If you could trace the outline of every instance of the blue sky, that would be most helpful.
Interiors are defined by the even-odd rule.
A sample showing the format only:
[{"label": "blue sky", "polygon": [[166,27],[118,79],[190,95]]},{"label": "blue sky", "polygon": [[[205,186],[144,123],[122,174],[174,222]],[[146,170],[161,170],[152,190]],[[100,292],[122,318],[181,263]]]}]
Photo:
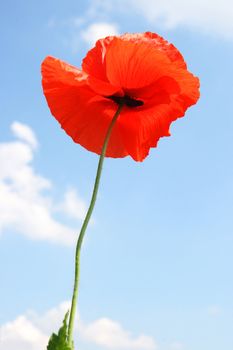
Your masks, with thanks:
[{"label": "blue sky", "polygon": [[69,302],[72,291],[74,243],[91,194],[98,157],[73,142],[61,129],[49,112],[41,88],[40,65],[45,56],[52,55],[77,66],[98,37],[127,32],[155,31],[175,44],[185,57],[189,68],[201,81],[201,98],[198,104],[190,109],[185,117],[172,124],[170,138],[163,138],[143,163],[136,163],[131,158],[106,160],[96,209],[84,243],[82,254],[79,311],[75,340],[79,350],[119,349],[126,350],[231,350],[233,346],[232,324],[233,320],[232,283],[233,209],[232,120],[233,28],[233,6],[230,1],[167,1],[116,0],[102,1],[91,0],[86,3],[82,1],[14,1],[2,2],[0,6],[1,77],[0,186],[0,274],[1,278],[0,299],[0,350],[38,350],[44,348],[48,337],[60,324]]}]

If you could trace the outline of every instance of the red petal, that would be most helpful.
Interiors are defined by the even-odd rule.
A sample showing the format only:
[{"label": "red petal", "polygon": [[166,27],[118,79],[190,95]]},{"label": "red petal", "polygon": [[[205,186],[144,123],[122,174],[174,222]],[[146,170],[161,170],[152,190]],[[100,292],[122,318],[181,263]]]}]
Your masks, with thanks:
[{"label": "red petal", "polygon": [[84,85],[87,78],[87,74],[75,67],[67,63],[56,58],[51,56],[47,56],[42,63],[41,67],[43,80],[42,81],[43,85],[44,83],[48,89],[56,88],[61,85],[79,86],[80,84]]},{"label": "red petal", "polygon": [[[123,141],[128,152],[134,160],[141,161],[147,156],[151,147],[156,147],[159,139],[164,136],[170,136],[169,129],[171,123],[178,118],[183,117],[188,107],[196,103],[199,97],[199,80],[190,73],[186,71],[181,74],[182,78],[177,76],[177,81],[179,81],[179,85],[168,78],[162,78],[157,81],[157,85],[160,81],[160,85],[156,93],[156,88],[152,89],[147,88],[136,91],[141,97],[144,93],[144,99],[145,103],[143,106],[132,109],[126,107],[119,119],[120,129],[123,137]],[[154,95],[150,92],[154,90]]]},{"label": "red petal", "polygon": [[[76,129],[76,133],[74,137],[73,136],[74,141],[80,144],[87,149],[98,154],[101,154],[102,147],[103,145],[107,130],[114,115],[118,107],[115,103],[106,99],[98,99],[94,100],[90,103],[85,105],[85,113],[83,113],[81,121]],[[107,157],[112,157],[116,158],[128,156],[128,153],[122,140],[122,136],[119,130],[118,121],[117,121],[112,131],[106,154]]]},{"label": "red petal", "polygon": [[172,94],[176,94],[176,95],[180,93],[180,87],[176,80],[170,77],[165,76],[160,78],[154,82],[152,84],[142,88],[132,89],[126,90],[127,95],[131,96],[131,97],[136,99],[141,100],[144,102],[145,108],[149,108],[150,106],[154,106],[158,104],[164,104],[170,103]]},{"label": "red petal", "polygon": [[174,63],[181,68],[186,68],[186,64],[182,55],[181,54],[174,45],[170,43],[163,38],[157,34],[150,32],[145,32],[147,33],[137,34],[137,35],[140,39],[146,42],[150,45],[152,45],[157,48],[157,49],[162,51],[169,57],[170,61]]},{"label": "red petal", "polygon": [[107,152],[108,157],[123,157],[127,155],[138,161],[142,161],[148,154],[150,147],[155,147],[160,137],[169,136],[169,127],[172,121],[183,116],[187,108],[196,102],[199,97],[199,80],[187,71],[185,63],[182,56],[174,46],[155,34],[149,32],[142,34],[126,34],[118,38],[110,37],[98,41],[94,49],[90,50],[83,62],[83,72],[78,69],[52,57],[46,58],[42,65],[43,87],[46,98],[52,113],[73,140],[89,150],[100,154],[107,129],[117,109],[117,104],[111,100],[103,97],[116,94],[120,97],[126,95],[144,102],[143,106],[132,108],[124,107],[114,127]]},{"label": "red petal", "polygon": [[166,136],[170,136],[169,127],[172,121],[182,116],[179,109],[176,110],[175,107],[168,104],[160,104],[153,108],[145,109],[142,108],[140,111],[134,111],[128,109],[120,116],[119,121],[119,125],[120,131],[123,137],[123,141],[126,149],[129,155],[136,161],[143,161],[148,154],[151,147],[156,147],[158,140],[162,137]]},{"label": "red petal", "polygon": [[144,42],[139,43],[131,41],[126,41],[119,38],[114,38],[108,48],[106,55],[106,68],[107,76],[111,84],[115,86],[120,86],[124,89],[132,89],[144,87],[149,85],[162,76],[166,74],[166,68],[170,62],[166,55],[161,51],[157,50],[152,46],[148,46],[148,44]]},{"label": "red petal", "polygon": [[98,40],[96,43],[95,47],[90,50],[87,54],[82,63],[82,68],[87,74],[100,80],[107,81],[105,63],[106,65],[105,58],[107,48],[112,40],[112,37],[106,37],[108,38]]},{"label": "red petal", "polygon": [[[100,154],[108,126],[117,109],[117,105],[113,102],[99,96],[92,91],[87,84],[86,75],[79,70],[55,58],[47,57],[42,64],[42,82],[44,93],[51,111],[54,116],[59,122],[61,126],[72,139],[90,151]],[[118,126],[115,125],[109,144],[106,155],[113,157],[123,157],[128,155],[122,142],[122,138],[119,133]]]},{"label": "red petal", "polygon": [[119,87],[114,86],[109,83],[108,82],[97,79],[91,76],[89,76],[88,79],[88,83],[91,89],[97,93],[98,94],[104,96],[109,96],[117,94],[117,95],[121,96],[125,95],[124,94],[123,90]]},{"label": "red petal", "polygon": [[62,61],[52,57],[46,57],[41,66],[42,74],[42,84],[45,96],[49,105],[51,112],[61,124],[66,120],[70,118],[74,118],[78,119],[80,107],[79,104],[83,97],[89,99],[93,97],[93,93],[87,85],[86,78],[86,74],[74,67],[73,67]]},{"label": "red petal", "polygon": [[82,65],[82,69],[89,75],[88,82],[91,88],[97,93],[104,96],[108,96],[116,94],[123,95],[123,91],[122,91],[121,87],[110,84],[106,76],[106,51],[110,43],[113,39],[113,37],[108,37],[104,39],[98,40],[94,48],[89,51],[83,61]]}]

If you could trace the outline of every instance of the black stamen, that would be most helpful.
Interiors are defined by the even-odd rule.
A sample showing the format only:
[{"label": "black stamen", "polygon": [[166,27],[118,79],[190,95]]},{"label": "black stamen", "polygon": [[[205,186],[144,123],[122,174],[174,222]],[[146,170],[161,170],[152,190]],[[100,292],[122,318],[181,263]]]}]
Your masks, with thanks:
[{"label": "black stamen", "polygon": [[144,103],[143,101],[134,99],[127,95],[123,96],[117,96],[114,95],[106,97],[114,101],[115,103],[120,104],[124,104],[129,107],[138,107],[143,105]]}]

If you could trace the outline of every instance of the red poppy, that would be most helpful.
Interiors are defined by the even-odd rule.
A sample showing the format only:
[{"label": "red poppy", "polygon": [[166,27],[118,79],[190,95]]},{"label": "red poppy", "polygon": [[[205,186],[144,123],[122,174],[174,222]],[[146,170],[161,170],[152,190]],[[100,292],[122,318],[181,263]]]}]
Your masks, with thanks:
[{"label": "red poppy", "polygon": [[141,161],[148,155],[150,147],[156,147],[160,137],[169,136],[169,129],[171,122],[183,116],[188,107],[196,103],[199,97],[199,79],[191,74],[188,70],[181,54],[175,47],[156,34],[149,32],[141,34],[127,34],[117,37],[113,36],[98,40],[94,48],[89,51],[83,61],[81,70],[53,57],[46,57],[42,64],[43,88],[51,112],[72,139],[90,151],[100,154],[106,132],[111,120],[117,109],[117,104],[124,102],[124,106],[113,129],[106,154],[109,157],[123,157],[130,155],[135,161]]}]

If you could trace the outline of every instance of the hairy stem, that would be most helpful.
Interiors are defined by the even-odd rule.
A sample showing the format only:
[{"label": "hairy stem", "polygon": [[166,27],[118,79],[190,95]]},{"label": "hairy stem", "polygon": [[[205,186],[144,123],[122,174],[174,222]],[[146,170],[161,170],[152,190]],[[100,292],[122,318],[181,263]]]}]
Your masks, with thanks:
[{"label": "hairy stem", "polygon": [[84,236],[95,205],[97,195],[101,176],[104,159],[108,144],[111,134],[113,127],[123,107],[123,103],[118,105],[119,106],[109,126],[103,143],[101,155],[100,154],[97,170],[93,191],[90,204],[85,218],[79,235],[76,248],[75,259],[75,273],[73,294],[71,307],[70,314],[68,330],[68,344],[72,347],[73,339],[73,332],[75,316],[77,305],[78,292],[80,269],[80,256],[81,248]]}]

